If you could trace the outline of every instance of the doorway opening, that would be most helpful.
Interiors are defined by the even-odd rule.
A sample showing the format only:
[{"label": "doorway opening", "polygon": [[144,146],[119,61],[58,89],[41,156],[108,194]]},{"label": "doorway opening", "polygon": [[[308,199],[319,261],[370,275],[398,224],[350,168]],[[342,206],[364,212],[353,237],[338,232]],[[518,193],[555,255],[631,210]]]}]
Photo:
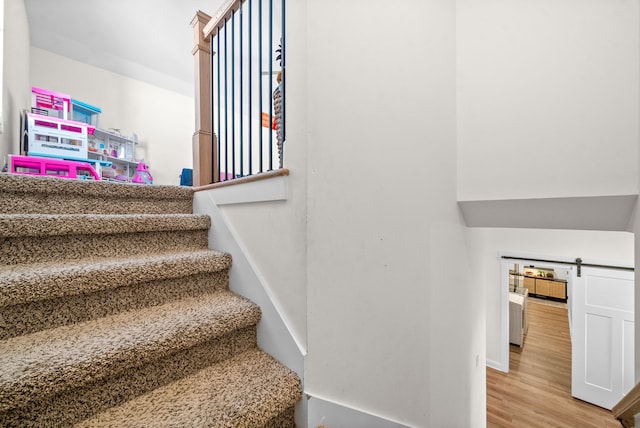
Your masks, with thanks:
[{"label": "doorway opening", "polygon": [[528,259],[502,258],[501,267],[502,322],[501,341],[501,349],[503,365],[502,369],[505,373],[509,372],[510,353],[512,349],[517,352],[521,351],[526,345],[526,340],[530,322],[530,303],[557,307],[566,309],[566,322],[571,333],[571,313],[572,267],[562,262],[556,262]]},{"label": "doorway opening", "polygon": [[[563,309],[566,313],[560,320],[556,319],[555,322],[561,321],[566,323],[566,328],[570,330],[571,320],[571,315],[568,310],[569,290],[571,280],[570,269],[564,266],[560,267],[550,267],[553,265],[528,262],[524,264],[514,262],[508,264],[509,270],[508,276],[509,308],[509,336],[510,352],[521,353],[525,345],[525,340],[532,317],[539,313],[539,309],[530,314],[529,308],[530,304],[540,305]],[[565,325],[560,325],[559,329],[564,329]],[[563,312],[556,309],[557,314]]]}]

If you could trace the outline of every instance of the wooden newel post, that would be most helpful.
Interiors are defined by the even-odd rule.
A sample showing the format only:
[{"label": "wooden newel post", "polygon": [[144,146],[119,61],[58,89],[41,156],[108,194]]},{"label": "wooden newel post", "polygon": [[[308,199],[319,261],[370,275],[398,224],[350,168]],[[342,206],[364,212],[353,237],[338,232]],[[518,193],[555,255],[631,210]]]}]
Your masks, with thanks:
[{"label": "wooden newel post", "polygon": [[195,81],[195,131],[192,142],[193,158],[193,186],[199,186],[212,183],[215,176],[219,177],[219,173],[214,172],[213,167],[217,168],[217,145],[212,131],[211,104],[211,37],[204,38],[203,29],[210,20],[210,16],[198,10],[191,23],[194,30],[194,45],[192,52],[194,59]]}]

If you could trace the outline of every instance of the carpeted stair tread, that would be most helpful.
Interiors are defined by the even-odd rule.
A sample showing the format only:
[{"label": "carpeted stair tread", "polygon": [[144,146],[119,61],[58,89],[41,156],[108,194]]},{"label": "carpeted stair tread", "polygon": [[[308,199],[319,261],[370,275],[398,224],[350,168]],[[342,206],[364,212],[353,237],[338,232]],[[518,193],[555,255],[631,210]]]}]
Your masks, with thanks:
[{"label": "carpeted stair tread", "polygon": [[192,214],[71,214],[0,214],[0,237],[53,236],[63,235],[96,234],[113,234],[179,230],[207,230],[211,224],[209,216]]},{"label": "carpeted stair tread", "polygon": [[215,428],[238,427],[262,427],[292,408],[302,395],[300,382],[295,374],[262,351],[256,348],[202,370],[192,375],[157,389],[121,405],[105,411],[75,426],[79,428],[100,427],[209,427]]},{"label": "carpeted stair tread", "polygon": [[87,260],[79,262],[53,263],[0,267],[0,307],[28,302],[62,297],[66,295],[76,295],[134,285],[139,283],[162,279],[175,278],[207,272],[214,272],[231,267],[231,255],[213,250],[201,250],[178,253],[172,253],[122,258]]},{"label": "carpeted stair tread", "polygon": [[105,198],[112,198],[116,199],[123,198],[150,199],[192,199],[193,191],[190,187],[157,185],[150,186],[102,181],[90,181],[63,179],[55,177],[19,175],[0,173],[0,192],[23,193],[41,193],[50,195],[57,194],[67,195],[72,194]]},{"label": "carpeted stair tread", "polygon": [[35,400],[41,400],[56,393],[114,375],[150,362],[181,349],[187,349],[213,338],[256,324],[261,316],[259,306],[226,290],[203,296],[179,300],[163,305],[120,314],[74,325],[66,326],[0,341],[0,411],[18,407]]},{"label": "carpeted stair tread", "polygon": [[67,214],[86,213],[109,214],[144,213],[193,213],[193,189],[184,186],[140,185],[102,181],[85,181],[43,176],[34,176],[0,173],[0,213],[56,213]]}]

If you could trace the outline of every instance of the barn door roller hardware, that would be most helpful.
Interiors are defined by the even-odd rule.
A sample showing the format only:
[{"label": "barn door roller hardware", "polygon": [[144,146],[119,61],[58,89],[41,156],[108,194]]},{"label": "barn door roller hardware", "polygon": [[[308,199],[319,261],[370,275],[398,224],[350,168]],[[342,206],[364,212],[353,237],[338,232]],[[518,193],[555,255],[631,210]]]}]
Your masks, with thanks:
[{"label": "barn door roller hardware", "polygon": [[582,258],[576,258],[575,261],[577,268],[577,277],[581,277],[581,276]]}]

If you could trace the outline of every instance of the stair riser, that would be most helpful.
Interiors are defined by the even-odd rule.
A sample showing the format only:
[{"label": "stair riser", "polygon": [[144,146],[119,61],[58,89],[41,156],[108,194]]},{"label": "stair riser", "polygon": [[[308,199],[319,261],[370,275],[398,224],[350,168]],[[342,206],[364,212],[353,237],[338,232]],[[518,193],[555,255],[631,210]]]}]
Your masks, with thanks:
[{"label": "stair riser", "polygon": [[22,408],[0,413],[0,426],[31,427],[54,426],[67,426],[87,418],[110,407],[118,405],[158,387],[194,373],[208,366],[232,357],[256,346],[256,337],[255,326],[245,328],[186,350],[181,351],[141,367],[129,370],[122,374],[78,388],[70,390],[40,402],[32,402]]},{"label": "stair riser", "polygon": [[[162,304],[182,298],[199,296],[205,294],[228,288],[228,269],[216,272],[193,275],[180,278],[152,281],[95,293],[79,295],[71,295],[58,299],[32,302],[5,307],[0,309],[0,340],[38,331],[91,320],[123,312]],[[55,307],[55,311],[50,310]]]},{"label": "stair riser", "polygon": [[120,257],[206,249],[208,244],[208,230],[188,230],[184,231],[150,232],[103,235],[71,235],[36,237],[25,237],[5,238],[0,241],[0,265],[15,265],[20,264],[78,260],[88,257],[99,258]]},{"label": "stair riser", "polygon": [[82,195],[76,195],[37,193],[5,193],[0,196],[0,213],[5,214],[31,213],[36,214],[81,214],[85,213],[98,214],[162,214],[166,213],[183,214],[192,214],[192,200],[178,200],[134,199],[113,197],[107,198]]}]

